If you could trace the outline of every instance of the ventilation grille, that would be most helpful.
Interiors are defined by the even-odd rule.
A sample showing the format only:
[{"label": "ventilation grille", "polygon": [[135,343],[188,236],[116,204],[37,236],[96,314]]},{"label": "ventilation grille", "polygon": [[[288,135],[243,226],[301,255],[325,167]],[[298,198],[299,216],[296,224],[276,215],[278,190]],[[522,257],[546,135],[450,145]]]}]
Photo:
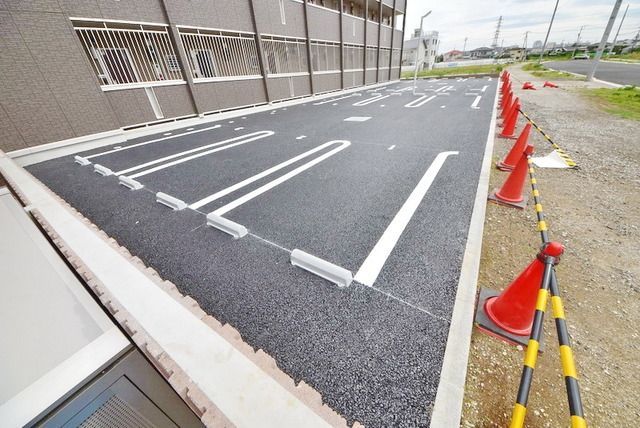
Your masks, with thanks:
[{"label": "ventilation grille", "polygon": [[80,428],[154,428],[156,427],[134,409],[114,395],[100,407],[80,425]]}]

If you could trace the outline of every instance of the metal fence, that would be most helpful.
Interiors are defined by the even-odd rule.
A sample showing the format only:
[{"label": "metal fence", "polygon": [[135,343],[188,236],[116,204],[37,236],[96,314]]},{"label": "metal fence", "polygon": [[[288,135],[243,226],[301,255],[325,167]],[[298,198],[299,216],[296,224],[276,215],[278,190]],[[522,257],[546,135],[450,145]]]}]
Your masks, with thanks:
[{"label": "metal fence", "polygon": [[348,44],[344,44],[344,67],[345,71],[354,70],[362,70],[364,67],[364,46],[362,45]]},{"label": "metal fence", "polygon": [[303,39],[283,38],[271,36],[262,36],[262,45],[266,61],[267,74],[271,75],[304,73],[308,72],[306,41]]},{"label": "metal fence", "polygon": [[314,72],[319,72],[340,71],[340,43],[336,42],[316,41],[310,41],[311,53],[311,58],[312,68]]},{"label": "metal fence", "polygon": [[392,65],[391,65],[393,68],[401,66],[400,65],[400,49],[396,48],[392,50]]},{"label": "metal fence", "polygon": [[126,86],[135,86],[144,83],[179,81],[183,81],[183,76],[172,44],[166,26],[162,25],[133,24],[117,22],[83,20],[73,22],[75,31],[79,38],[97,76],[103,88]]},{"label": "metal fence", "polygon": [[378,48],[375,46],[367,46],[366,49],[366,54],[367,56],[366,61],[367,69],[373,69],[377,68],[377,56]]},{"label": "metal fence", "polygon": [[181,42],[184,47],[189,69],[195,82],[203,81],[230,80],[229,78],[246,78],[261,77],[258,54],[256,46],[255,35],[251,33],[228,32],[208,29],[178,26]]}]

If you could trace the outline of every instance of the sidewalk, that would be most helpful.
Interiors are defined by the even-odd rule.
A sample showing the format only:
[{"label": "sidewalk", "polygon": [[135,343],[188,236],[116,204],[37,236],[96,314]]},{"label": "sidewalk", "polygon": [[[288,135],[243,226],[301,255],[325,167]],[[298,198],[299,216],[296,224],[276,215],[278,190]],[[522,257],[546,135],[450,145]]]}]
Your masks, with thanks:
[{"label": "sidewalk", "polygon": [[[536,168],[536,173],[551,239],[562,242],[567,248],[558,269],[558,278],[577,365],[586,419],[590,426],[634,426],[640,415],[640,375],[636,356],[640,348],[640,232],[640,147],[636,138],[640,133],[640,123],[615,117],[601,111],[579,93],[581,88],[607,86],[591,82],[562,80],[559,89],[542,88],[543,82],[516,67],[511,67],[515,93],[522,101],[522,109],[578,163],[580,170],[553,170]],[[476,331],[473,335],[461,426],[508,426],[516,395],[523,361],[523,351]],[[534,211],[530,204],[523,212],[489,204],[485,224],[479,286],[502,290],[532,260],[539,246]],[[547,349],[539,358],[529,399],[526,427],[569,426],[569,412],[561,370],[555,328],[549,309],[544,324],[544,341]],[[540,156],[550,152],[550,145],[533,129],[530,140]],[[497,139],[493,159],[500,160],[508,150],[513,141]],[[490,188],[499,186],[506,175],[493,169]],[[524,81],[532,81],[538,91],[520,90]],[[521,116],[518,131],[526,123]]]}]

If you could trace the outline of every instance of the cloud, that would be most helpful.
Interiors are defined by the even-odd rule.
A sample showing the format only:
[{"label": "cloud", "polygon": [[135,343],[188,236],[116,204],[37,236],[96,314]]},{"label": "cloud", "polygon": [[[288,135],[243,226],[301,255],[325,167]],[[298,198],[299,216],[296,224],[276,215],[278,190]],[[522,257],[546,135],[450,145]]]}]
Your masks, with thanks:
[{"label": "cloud", "polygon": [[[544,40],[555,3],[555,0],[449,0],[445,2],[436,2],[425,0],[408,0],[405,38],[409,38],[413,32],[419,25],[420,16],[432,8],[432,13],[425,21],[424,31],[440,31],[440,52],[445,52],[454,48],[461,49],[467,36],[467,49],[491,45],[499,15],[503,17],[502,30],[497,44],[504,40],[504,45],[522,45],[525,31],[529,31],[528,46],[532,45],[535,40]],[[573,43],[576,39],[580,27],[585,26],[581,36],[582,41],[599,42],[609,18],[614,2],[613,0],[560,0],[557,12],[549,40],[557,43]],[[620,33],[620,39],[632,38],[640,28],[640,2],[635,0],[630,5],[629,10]],[[609,40],[613,40],[627,3],[623,2]]]}]

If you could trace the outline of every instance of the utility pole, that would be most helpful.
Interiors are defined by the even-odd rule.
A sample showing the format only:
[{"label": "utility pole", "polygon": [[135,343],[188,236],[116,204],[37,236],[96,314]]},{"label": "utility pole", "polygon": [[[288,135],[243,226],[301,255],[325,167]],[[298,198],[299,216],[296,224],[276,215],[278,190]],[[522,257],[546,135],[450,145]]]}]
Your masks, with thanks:
[{"label": "utility pole", "polygon": [[602,38],[595,56],[592,68],[587,77],[587,81],[592,81],[594,77],[597,68],[610,33],[618,13],[622,0],[616,0],[616,2],[613,9]]},{"label": "utility pole", "polygon": [[469,37],[465,37],[464,42],[462,53],[463,57],[463,59],[466,51],[466,46],[468,38]]},{"label": "utility pole", "polygon": [[525,61],[527,57],[526,50],[527,52],[527,43],[528,35],[530,31],[526,31],[524,35],[523,48],[523,54],[522,61]]},{"label": "utility pole", "polygon": [[416,95],[416,85],[418,69],[418,61],[420,46],[422,45],[423,35],[423,22],[426,17],[431,14],[431,10],[421,17],[420,24],[420,30],[419,35],[418,44],[416,48],[415,67],[414,74],[414,79],[413,94]]},{"label": "utility pole", "polygon": [[560,0],[556,0],[556,3],[554,9],[548,29],[548,30],[546,34],[541,53],[539,57],[538,63],[540,64],[544,55],[544,53],[547,43],[548,39],[553,23],[558,6]]},{"label": "utility pole", "polygon": [[575,56],[575,54],[577,50],[578,44],[579,44],[582,31],[583,31],[584,25],[580,27],[580,29],[577,38],[572,55],[572,60]]},{"label": "utility pole", "polygon": [[614,38],[614,40],[608,53],[610,56],[613,51],[622,26],[628,11],[629,5],[628,3],[620,23],[618,29]]}]

